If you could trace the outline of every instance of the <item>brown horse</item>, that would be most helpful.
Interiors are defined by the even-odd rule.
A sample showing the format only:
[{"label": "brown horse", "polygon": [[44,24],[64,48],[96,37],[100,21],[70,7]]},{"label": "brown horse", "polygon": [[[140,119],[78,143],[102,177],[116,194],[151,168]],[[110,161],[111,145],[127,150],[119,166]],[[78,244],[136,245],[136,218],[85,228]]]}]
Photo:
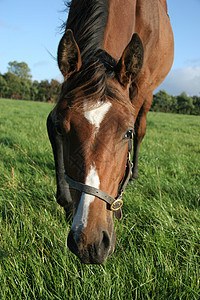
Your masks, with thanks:
[{"label": "brown horse", "polygon": [[[102,264],[110,254],[114,252],[116,238],[113,223],[113,211],[120,220],[122,203],[121,196],[132,172],[134,178],[138,178],[138,156],[140,144],[145,134],[147,113],[150,109],[155,88],[161,83],[168,73],[172,65],[174,49],[173,42],[173,35],[167,11],[166,0],[72,0],[69,4],[69,13],[65,31],[58,48],[58,64],[65,80],[63,84],[60,99],[48,118],[47,124],[49,136],[54,153],[57,184],[57,202],[65,208],[67,215],[72,214],[74,218],[68,238],[68,247],[85,263],[91,263]],[[134,141],[133,166],[130,163],[132,136]]]}]

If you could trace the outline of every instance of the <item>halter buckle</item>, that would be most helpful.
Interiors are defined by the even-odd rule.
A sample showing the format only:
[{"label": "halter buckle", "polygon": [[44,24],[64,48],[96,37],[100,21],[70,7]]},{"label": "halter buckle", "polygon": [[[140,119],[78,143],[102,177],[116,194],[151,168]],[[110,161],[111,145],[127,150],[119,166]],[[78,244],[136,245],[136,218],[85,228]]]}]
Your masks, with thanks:
[{"label": "halter buckle", "polygon": [[111,207],[110,207],[112,211],[116,211],[120,209],[123,205],[123,203],[122,199],[118,198],[116,199],[115,200],[111,205]]}]

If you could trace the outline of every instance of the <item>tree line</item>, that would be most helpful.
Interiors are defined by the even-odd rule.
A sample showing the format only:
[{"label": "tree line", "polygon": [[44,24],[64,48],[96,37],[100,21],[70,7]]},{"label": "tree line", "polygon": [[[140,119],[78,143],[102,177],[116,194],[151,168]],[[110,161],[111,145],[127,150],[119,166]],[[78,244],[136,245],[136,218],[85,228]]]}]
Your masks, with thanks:
[{"label": "tree line", "polygon": [[[28,66],[25,62],[18,63],[17,61],[13,61],[8,63],[8,72],[2,75],[0,72],[0,97],[4,98],[23,99],[37,101],[42,101],[57,102],[60,92],[61,84],[57,80],[53,79],[49,82],[48,80],[43,80],[39,82],[35,80],[33,82],[32,79],[31,72]],[[153,102],[151,107],[151,111],[157,112],[176,113],[196,115],[200,115],[200,97],[196,96],[190,97],[183,93],[178,96],[174,96],[170,95],[165,91],[161,90],[153,96]]]},{"label": "tree line", "polygon": [[61,84],[57,80],[53,79],[51,81],[45,80],[40,81],[40,82],[36,80],[32,81],[32,77],[28,65],[24,62],[19,63],[16,61],[12,61],[14,62],[9,62],[8,67],[8,72],[4,74],[0,74],[0,98],[24,99],[29,100],[47,102],[45,101],[56,102],[59,96],[60,92]]},{"label": "tree line", "polygon": [[175,96],[169,95],[166,91],[162,90],[153,96],[153,102],[151,107],[151,111],[158,112],[175,113],[193,115],[200,115],[200,97],[196,96],[189,97],[184,92],[179,95],[180,96]]}]

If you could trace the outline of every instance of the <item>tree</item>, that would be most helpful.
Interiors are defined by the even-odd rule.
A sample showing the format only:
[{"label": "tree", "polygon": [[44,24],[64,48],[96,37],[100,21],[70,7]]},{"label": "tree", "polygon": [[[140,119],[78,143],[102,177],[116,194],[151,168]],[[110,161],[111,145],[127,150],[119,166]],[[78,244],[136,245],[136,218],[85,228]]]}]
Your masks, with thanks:
[{"label": "tree", "polygon": [[32,82],[29,80],[22,80],[21,78],[21,95],[23,99],[31,99],[31,90]]},{"label": "tree", "polygon": [[7,89],[8,91],[8,85],[5,79],[4,80],[4,76],[0,74],[0,97],[6,97]]},{"label": "tree", "polygon": [[30,70],[28,66],[25,62],[18,63],[17,61],[13,61],[8,63],[9,67],[8,68],[8,72],[9,72],[15,75],[21,79],[24,80],[31,80],[32,76],[30,73]]},{"label": "tree", "polygon": [[49,99],[50,95],[50,85],[48,81],[49,80],[44,80],[40,82],[38,89],[38,99],[36,100],[45,101],[45,102]]},{"label": "tree", "polygon": [[177,106],[177,102],[176,97],[169,95],[168,94],[166,91],[162,90],[155,95],[154,94],[153,102],[151,110],[155,111],[166,112],[176,112]]},{"label": "tree", "polygon": [[61,84],[56,80],[52,79],[50,83],[50,93],[49,97],[52,98],[53,98],[54,101],[57,101],[59,97],[60,93]]},{"label": "tree", "polygon": [[38,93],[39,95],[39,82],[36,80],[35,79],[32,83],[31,88],[31,100],[35,101],[38,100],[39,100]]},{"label": "tree", "polygon": [[193,112],[194,115],[200,115],[200,97],[196,96],[193,96],[192,99],[193,99],[193,103],[194,107]]},{"label": "tree", "polygon": [[5,93],[4,96],[4,97],[9,98],[11,98],[13,94],[17,94],[21,96],[22,98],[22,90],[21,81],[19,77],[14,74],[10,72],[6,72],[8,73],[4,74],[4,78],[7,84],[7,88]]},{"label": "tree", "polygon": [[187,114],[192,114],[192,112],[194,109],[193,100],[192,98],[187,96],[186,93],[182,92],[184,93],[180,94],[177,98],[178,106],[178,113]]}]

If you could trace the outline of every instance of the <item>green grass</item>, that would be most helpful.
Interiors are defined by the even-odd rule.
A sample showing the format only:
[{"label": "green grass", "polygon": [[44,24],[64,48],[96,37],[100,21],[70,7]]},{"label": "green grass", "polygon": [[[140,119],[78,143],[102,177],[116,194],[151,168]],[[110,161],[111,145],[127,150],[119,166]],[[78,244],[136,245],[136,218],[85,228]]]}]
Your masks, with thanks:
[{"label": "green grass", "polygon": [[115,223],[117,242],[115,253],[101,266],[82,265],[66,246],[66,238],[70,228],[66,221],[63,209],[56,203],[55,194],[56,190],[54,165],[52,152],[46,131],[46,118],[52,108],[51,104],[0,99],[0,190],[1,194],[0,203],[0,299],[139,299],[200,299],[200,197],[200,134],[199,129],[200,117],[192,116],[156,113],[149,113],[147,123],[147,132],[141,146],[139,166],[139,180],[133,185],[129,184],[124,199],[123,220]]}]

